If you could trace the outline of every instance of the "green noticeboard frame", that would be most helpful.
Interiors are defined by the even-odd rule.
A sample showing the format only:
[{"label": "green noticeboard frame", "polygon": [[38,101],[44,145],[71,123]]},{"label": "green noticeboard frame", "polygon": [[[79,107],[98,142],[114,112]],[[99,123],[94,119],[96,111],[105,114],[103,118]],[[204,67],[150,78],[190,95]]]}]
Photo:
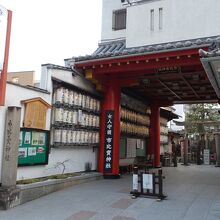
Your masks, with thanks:
[{"label": "green noticeboard frame", "polygon": [[48,164],[49,146],[49,131],[41,130],[37,129],[21,128],[20,130],[19,147],[18,166],[25,166],[40,165],[44,165]]}]

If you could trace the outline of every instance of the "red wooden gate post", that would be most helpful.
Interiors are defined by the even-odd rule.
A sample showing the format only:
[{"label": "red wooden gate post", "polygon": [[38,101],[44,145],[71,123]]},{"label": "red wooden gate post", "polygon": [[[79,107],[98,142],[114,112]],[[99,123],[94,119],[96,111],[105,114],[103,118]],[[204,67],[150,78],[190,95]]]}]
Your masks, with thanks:
[{"label": "red wooden gate post", "polygon": [[0,82],[0,106],[4,106],[5,101],[6,85],[7,78],[8,64],[9,55],[10,39],[11,31],[12,15],[12,11],[8,10],[8,18],[6,36],[5,50],[4,59],[3,69],[1,73]]},{"label": "red wooden gate post", "polygon": [[154,166],[156,167],[160,167],[160,107],[154,104],[152,104],[151,107],[151,123],[150,121],[151,129],[151,138],[150,136],[152,147],[153,145],[154,159]]},{"label": "red wooden gate post", "polygon": [[[115,178],[119,176],[119,158],[120,136],[120,99],[121,95],[120,86],[118,81],[111,78],[105,87],[105,92],[101,112],[101,133],[99,154],[98,171],[103,173],[105,177]],[[109,131],[108,129],[109,135],[112,131],[112,144],[105,139],[109,139],[111,142],[111,134],[109,137],[107,133],[107,126],[111,125],[111,121],[113,126]],[[108,120],[108,112],[112,115],[113,120]],[[107,124],[109,121],[110,124]]]}]

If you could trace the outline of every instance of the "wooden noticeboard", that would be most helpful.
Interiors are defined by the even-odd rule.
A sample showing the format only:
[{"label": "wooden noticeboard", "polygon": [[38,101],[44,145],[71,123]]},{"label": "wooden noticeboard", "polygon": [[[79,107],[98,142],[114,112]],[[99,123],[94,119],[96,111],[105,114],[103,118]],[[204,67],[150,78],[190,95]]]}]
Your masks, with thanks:
[{"label": "wooden noticeboard", "polygon": [[40,98],[36,98],[22,101],[23,105],[24,103],[25,105],[24,124],[22,125],[26,128],[46,129],[46,119],[47,109],[51,107],[50,105],[41,98],[39,97]]}]

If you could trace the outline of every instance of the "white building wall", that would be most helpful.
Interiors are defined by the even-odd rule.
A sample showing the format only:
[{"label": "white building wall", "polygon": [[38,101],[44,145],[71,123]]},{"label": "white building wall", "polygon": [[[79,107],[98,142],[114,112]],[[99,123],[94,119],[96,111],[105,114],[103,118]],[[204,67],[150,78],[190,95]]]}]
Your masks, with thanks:
[{"label": "white building wall", "polygon": [[126,30],[120,30],[114,31],[112,28],[112,15],[114,10],[116,10],[124,8],[121,3],[121,0],[103,0],[102,17],[102,27],[101,38],[102,42],[106,41],[110,41],[116,39],[121,39],[125,38],[126,32]]},{"label": "white building wall", "polygon": [[[220,5],[220,0],[154,0],[127,7],[127,29],[122,33],[111,30],[112,24],[112,9],[118,7],[122,7],[121,0],[103,0],[103,12],[102,39],[113,39],[123,37],[126,32],[126,47],[135,47],[147,45],[157,44],[175,41],[185,40],[220,35],[220,30],[216,22],[220,20],[220,15],[219,11]],[[159,8],[163,8],[163,25],[162,30],[159,30]],[[154,9],[154,31],[150,30],[150,11]]]},{"label": "white building wall", "polygon": [[[97,169],[97,149],[93,150],[93,148],[83,148],[77,147],[73,149],[56,149],[52,148],[49,157],[49,161],[48,165],[31,166],[19,167],[17,171],[17,180],[33,178],[57,174],[61,174],[63,170],[63,166],[58,164],[64,162],[65,168],[65,173],[77,172],[85,170],[85,163],[92,163],[92,170]],[[5,118],[6,114],[7,106],[18,106],[22,107],[21,116],[21,128],[24,116],[24,106],[19,102],[22,100],[38,97],[40,97],[50,104],[52,99],[51,94],[48,94],[28,89],[11,84],[7,84],[6,93],[6,105],[0,108],[0,161],[2,161],[4,141],[5,125]],[[51,110],[47,110],[47,115],[46,130],[50,130],[50,120]],[[2,163],[0,163],[0,183],[1,181],[1,177]],[[51,91],[52,88],[48,85]]]},{"label": "white building wall", "polygon": [[[17,180],[33,178],[58,174],[62,174],[64,168],[64,173],[69,173],[76,172],[85,171],[85,163],[89,162],[90,163],[92,164],[92,170],[96,170],[97,168],[97,151],[96,149],[93,153],[93,148],[89,148],[77,147],[74,149],[56,149],[52,148],[50,153],[49,156],[49,161],[48,165],[33,166],[25,167],[18,167]],[[61,164],[63,162],[64,166]]]}]

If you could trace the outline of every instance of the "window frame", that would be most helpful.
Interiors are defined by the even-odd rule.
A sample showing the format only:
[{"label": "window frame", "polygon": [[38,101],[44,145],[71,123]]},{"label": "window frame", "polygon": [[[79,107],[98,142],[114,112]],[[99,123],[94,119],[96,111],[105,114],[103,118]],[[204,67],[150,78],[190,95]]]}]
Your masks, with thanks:
[{"label": "window frame", "polygon": [[[124,9],[114,10],[112,16],[112,30],[116,31],[121,30],[122,30],[126,29],[127,23],[126,25],[127,21],[127,10],[126,8]],[[123,24],[119,24],[119,21],[117,21],[117,16],[121,16],[119,15],[123,16],[125,16],[121,18],[125,21],[121,21],[121,23],[124,22]]]},{"label": "window frame", "polygon": [[159,30],[162,30],[163,28],[163,8],[161,8],[163,7],[159,8]]},{"label": "window frame", "polygon": [[155,15],[154,10],[155,9],[151,9],[150,12],[150,30],[153,31],[154,31]]}]

